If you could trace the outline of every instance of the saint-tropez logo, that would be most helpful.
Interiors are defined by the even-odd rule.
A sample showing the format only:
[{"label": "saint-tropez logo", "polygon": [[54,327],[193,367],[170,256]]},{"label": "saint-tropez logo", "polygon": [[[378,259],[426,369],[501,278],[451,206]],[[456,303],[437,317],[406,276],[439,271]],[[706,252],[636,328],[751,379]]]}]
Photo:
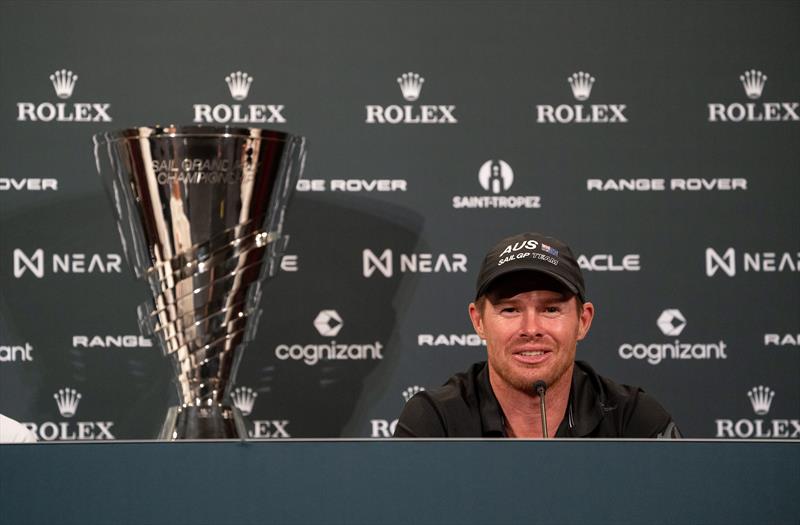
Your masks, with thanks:
[{"label": "saint-tropez logo", "polygon": [[[299,344],[300,343],[278,344],[275,349],[275,356],[281,360],[300,361],[309,366],[313,366],[324,361],[345,360],[350,361],[379,360],[383,359],[382,351],[385,345],[378,341],[371,343],[339,343],[332,339],[321,343]],[[315,317],[312,324],[316,332],[321,336],[327,338],[337,337],[345,324],[337,310],[328,308],[321,310]]]},{"label": "saint-tropez logo", "polygon": [[112,440],[116,438],[110,431],[114,423],[110,421],[70,421],[76,414],[83,396],[73,387],[63,387],[53,394],[57,409],[61,417],[66,420],[57,422],[49,421],[38,423],[26,422],[22,423],[41,440],[45,441],[62,440]]},{"label": "saint-tropez logo", "polygon": [[[252,123],[285,123],[286,119],[283,113],[285,106],[280,104],[227,104],[221,103],[213,106],[209,104],[193,104],[194,116],[193,123],[235,123],[239,124]],[[236,101],[243,101],[248,97],[254,78],[246,72],[240,71],[234,71],[223,78],[232,98]]]},{"label": "saint-tropez logo", "polygon": [[502,209],[541,208],[541,197],[534,195],[504,195],[509,191],[515,180],[514,172],[509,163],[501,159],[490,159],[481,164],[477,176],[479,186],[490,195],[458,195],[452,197],[452,206],[456,209],[471,209],[498,208]]},{"label": "saint-tropez logo", "polygon": [[[624,343],[619,346],[618,351],[620,358],[627,360],[633,359],[640,360],[645,360],[652,365],[657,365],[665,360],[712,360],[727,359],[726,349],[728,345],[722,340],[709,343],[687,343],[676,339],[672,342],[632,343]],[[663,335],[669,337],[676,337],[682,334],[688,325],[688,321],[679,308],[668,308],[663,310],[657,318],[655,324]]]},{"label": "saint-tropez logo", "polygon": [[489,160],[484,163],[479,170],[478,176],[481,187],[485,190],[495,194],[499,194],[508,190],[513,183],[514,179],[513,171],[509,164],[502,160]]},{"label": "saint-tropez logo", "polygon": [[[749,102],[743,103],[735,102],[730,104],[716,103],[708,103],[708,122],[757,122],[800,121],[800,116],[798,109],[800,102]],[[755,101],[761,98],[765,90],[768,76],[759,70],[749,69],[738,76],[745,96],[750,100]]]},{"label": "saint-tropez logo", "polygon": [[[575,123],[625,123],[629,121],[624,113],[627,106],[623,104],[564,104],[559,105],[541,104],[536,105],[537,123],[558,123],[562,124]],[[575,100],[581,102],[589,100],[596,78],[589,73],[580,71],[572,74],[566,79]]]},{"label": "saint-tropez logo", "polygon": [[[78,102],[74,103],[60,102],[55,103],[47,102],[36,103],[30,102],[17,102],[17,121],[46,122],[112,122],[109,112],[111,103],[94,103]],[[73,71],[66,69],[60,69],[51,74],[49,78],[57,98],[64,100],[71,99],[79,77]]]},{"label": "saint-tropez logo", "polygon": [[726,275],[731,278],[737,275],[737,266],[740,272],[751,273],[800,272],[800,252],[739,252],[739,258],[736,251],[732,246],[719,253],[715,248],[708,247],[705,253],[705,270],[707,278],[717,275]]},{"label": "saint-tropez logo", "polygon": [[[742,418],[736,421],[729,419],[716,419],[716,438],[800,438],[800,420],[794,419],[775,418],[771,420]],[[764,416],[770,413],[776,392],[768,386],[758,385],[745,392],[755,416]]]},{"label": "saint-tropez logo", "polygon": [[[366,106],[366,123],[371,124],[454,124],[459,122],[454,114],[456,109],[454,105],[421,105],[409,104],[399,105],[395,104],[386,106],[372,104]],[[419,99],[425,79],[419,74],[414,72],[402,73],[396,80],[402,96],[407,102],[414,102]]]}]

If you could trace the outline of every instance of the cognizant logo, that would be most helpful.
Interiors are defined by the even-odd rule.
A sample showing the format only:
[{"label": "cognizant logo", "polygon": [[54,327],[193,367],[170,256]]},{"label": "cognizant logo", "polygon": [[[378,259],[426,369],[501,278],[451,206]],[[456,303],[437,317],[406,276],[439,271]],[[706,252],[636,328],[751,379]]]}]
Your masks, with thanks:
[{"label": "cognizant logo", "polygon": [[[287,360],[300,361],[309,366],[313,366],[322,361],[352,361],[379,360],[383,359],[382,353],[384,346],[378,341],[371,343],[339,343],[333,339],[323,343],[297,344],[280,344],[275,347],[275,356],[281,360]],[[323,309],[317,315],[313,322],[315,328],[321,337],[334,337],[339,334],[345,323],[335,309]]]},{"label": "cognizant logo", "polygon": [[[700,360],[727,359],[726,351],[727,347],[726,343],[721,340],[717,342],[705,343],[682,342],[676,338],[673,342],[664,343],[660,342],[646,343],[623,343],[618,350],[619,357],[626,360],[634,359],[647,361],[650,365],[657,365],[666,360]],[[688,323],[681,311],[675,308],[671,308],[663,310],[656,322],[659,329],[666,337],[677,337],[682,334]]]}]

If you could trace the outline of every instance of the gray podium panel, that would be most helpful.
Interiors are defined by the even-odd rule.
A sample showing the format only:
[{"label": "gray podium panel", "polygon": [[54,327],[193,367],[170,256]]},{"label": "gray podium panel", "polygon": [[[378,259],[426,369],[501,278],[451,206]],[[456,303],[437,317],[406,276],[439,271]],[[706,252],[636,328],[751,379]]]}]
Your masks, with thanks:
[{"label": "gray podium panel", "polygon": [[304,523],[651,523],[799,523],[800,517],[800,446],[790,442],[592,441],[562,440],[543,441],[501,440],[428,441],[414,440],[295,441],[259,442],[192,442],[62,443],[0,446],[0,523],[92,524]]}]

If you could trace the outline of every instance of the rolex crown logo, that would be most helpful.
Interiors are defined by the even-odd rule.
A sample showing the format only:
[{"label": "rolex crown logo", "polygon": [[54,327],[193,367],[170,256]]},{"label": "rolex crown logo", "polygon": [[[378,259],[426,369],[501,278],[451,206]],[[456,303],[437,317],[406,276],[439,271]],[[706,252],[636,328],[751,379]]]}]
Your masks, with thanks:
[{"label": "rolex crown logo", "polygon": [[75,85],[79,77],[71,71],[64,69],[56,71],[49,77],[54,87],[57,96],[62,99],[67,99],[72,95]]},{"label": "rolex crown logo", "polygon": [[60,414],[64,417],[72,417],[75,413],[82,395],[74,389],[68,388],[62,388],[54,395]]},{"label": "rolex crown logo", "polygon": [[421,391],[425,390],[424,388],[417,385],[415,385],[405,389],[402,393],[403,399],[407,402],[416,394]]},{"label": "rolex crown logo", "polygon": [[754,412],[758,415],[764,415],[768,413],[775,394],[776,393],[769,388],[762,385],[751,389],[747,394],[750,399]]},{"label": "rolex crown logo", "polygon": [[231,95],[236,100],[244,100],[248,95],[250,86],[254,79],[245,72],[237,71],[225,77],[225,80],[228,85]]},{"label": "rolex crown logo", "polygon": [[589,98],[595,79],[589,73],[581,72],[574,73],[567,79],[571,87],[574,96],[578,101],[583,101]]},{"label": "rolex crown logo", "polygon": [[421,91],[424,80],[419,74],[411,72],[403,73],[397,80],[402,92],[403,97],[408,101],[414,101],[418,99]]},{"label": "rolex crown logo", "polygon": [[744,72],[740,77],[740,81],[742,82],[746,95],[751,99],[758,99],[762,94],[767,78],[768,77],[761,72],[761,71],[751,70]]},{"label": "rolex crown logo", "polygon": [[238,387],[231,394],[234,406],[240,410],[242,414],[246,416],[251,413],[258,393],[247,387]]}]

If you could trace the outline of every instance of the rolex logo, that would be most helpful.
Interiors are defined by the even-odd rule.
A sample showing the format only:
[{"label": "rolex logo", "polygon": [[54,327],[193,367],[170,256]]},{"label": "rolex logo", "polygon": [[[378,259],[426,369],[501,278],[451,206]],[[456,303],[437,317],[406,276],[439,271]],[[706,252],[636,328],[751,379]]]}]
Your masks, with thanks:
[{"label": "rolex logo", "polygon": [[416,385],[406,388],[402,393],[402,395],[406,403],[415,395],[419,392],[425,390],[423,387]]},{"label": "rolex logo", "polygon": [[404,73],[396,79],[400,86],[403,97],[408,101],[414,101],[418,99],[424,82],[425,80],[419,74],[411,72]]},{"label": "rolex logo", "polygon": [[56,71],[49,77],[55,90],[57,96],[62,99],[66,99],[71,97],[76,83],[79,77],[71,71],[64,69]]},{"label": "rolex logo", "polygon": [[[628,119],[624,112],[627,108],[626,104],[587,104],[574,103],[557,105],[547,104],[536,104],[537,123],[565,124],[604,123],[627,123]],[[577,102],[583,102],[589,99],[596,79],[590,74],[583,71],[573,73],[567,79],[573,96]]]},{"label": "rolex logo", "polygon": [[[285,123],[286,119],[284,114],[285,106],[281,104],[218,104],[214,105],[208,104],[193,104],[194,114],[193,122],[198,123],[240,124]],[[247,98],[253,79],[247,72],[235,71],[225,77],[225,81],[234,100],[241,101]]]},{"label": "rolex logo", "polygon": [[769,387],[762,386],[754,387],[747,393],[747,395],[751,402],[754,412],[758,415],[764,415],[768,413],[775,394]]},{"label": "rolex logo", "polygon": [[742,72],[739,78],[745,93],[752,102],[714,103],[708,103],[708,122],[800,122],[800,102],[796,101],[770,102],[754,102],[762,96],[766,82],[768,78],[762,71],[753,69]]},{"label": "rolex logo", "polygon": [[225,77],[225,80],[229,88],[232,97],[236,100],[244,100],[248,95],[249,89],[254,79],[245,72],[237,71]]},{"label": "rolex logo", "polygon": [[82,395],[74,389],[68,388],[62,388],[54,395],[60,414],[64,417],[72,417],[76,411]]},{"label": "rolex logo", "polygon": [[247,387],[237,387],[231,395],[234,406],[239,409],[244,416],[249,415],[252,411],[258,393]]},{"label": "rolex logo", "polygon": [[[386,106],[369,103],[366,107],[366,123],[371,124],[456,124],[458,120],[454,113],[456,107],[452,105],[425,105],[405,104],[401,105],[395,104]],[[404,99],[410,103],[418,100],[425,79],[417,73],[409,72],[402,74],[396,79]]]},{"label": "rolex logo", "polygon": [[[17,121],[28,122],[111,122],[112,118],[110,114],[110,103],[72,102],[43,102],[39,103],[31,102],[17,102]],[[69,99],[73,94],[76,83],[78,79],[78,75],[67,69],[63,69],[54,71],[49,77],[57,97],[63,100]]]},{"label": "rolex logo", "polygon": [[595,79],[588,73],[582,72],[573,73],[568,79],[567,79],[576,100],[583,101],[589,98]]},{"label": "rolex logo", "polygon": [[760,98],[767,80],[767,76],[760,71],[752,70],[753,69],[744,72],[740,77],[740,81],[742,82],[747,97],[754,100]]}]

